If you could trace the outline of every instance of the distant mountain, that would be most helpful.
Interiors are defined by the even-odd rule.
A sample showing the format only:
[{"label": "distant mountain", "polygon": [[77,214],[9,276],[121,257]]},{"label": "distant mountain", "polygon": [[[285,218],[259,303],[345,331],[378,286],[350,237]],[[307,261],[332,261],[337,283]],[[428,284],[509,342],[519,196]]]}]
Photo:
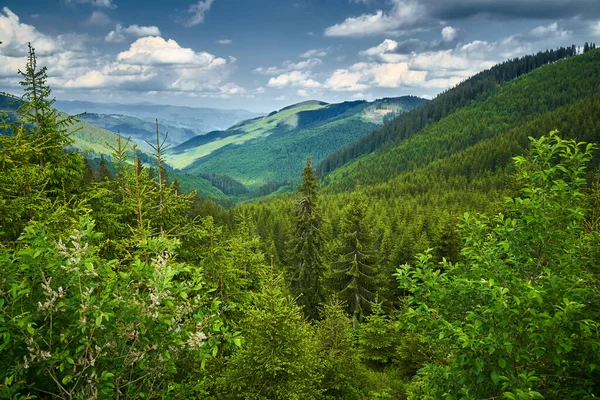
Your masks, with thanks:
[{"label": "distant mountain", "polygon": [[126,115],[150,122],[154,122],[157,118],[161,124],[192,130],[197,133],[226,129],[240,121],[259,116],[261,114],[239,109],[233,110],[189,107],[166,105],[158,105],[145,102],[133,104],[107,103],[101,103],[82,101],[56,101],[55,106],[56,108],[69,114],[77,114],[85,112],[93,114],[116,115]]},{"label": "distant mountain", "polygon": [[[145,140],[154,143],[156,136],[156,128],[155,121],[145,120],[130,116],[115,114],[102,114],[88,113],[81,116],[81,120],[102,128],[114,133],[120,132],[123,137],[130,137],[133,142],[143,147],[147,147]],[[159,121],[159,131],[161,138],[168,132],[166,143],[175,146],[180,144],[204,132],[200,130],[194,130],[170,125]]]},{"label": "distant mountain", "polygon": [[[74,141],[72,147],[82,152],[86,153],[88,157],[98,156],[102,154],[106,155],[110,155],[112,151],[107,144],[114,145],[118,137],[113,133],[84,121],[80,121],[70,128],[75,132],[70,136]],[[6,112],[9,118],[14,118],[13,112],[18,108],[18,99],[0,93],[0,112]]]},{"label": "distant mountain", "polygon": [[174,148],[167,160],[172,166],[194,175],[219,174],[228,176],[240,182],[251,189],[255,189],[270,182],[284,182],[297,178],[304,165],[307,156],[311,156],[316,163],[332,152],[368,134],[389,119],[424,103],[428,100],[412,96],[396,98],[387,98],[372,102],[358,101],[330,104],[318,101],[308,101],[289,106],[265,116],[241,122],[224,131],[214,131],[202,136],[197,136]]}]

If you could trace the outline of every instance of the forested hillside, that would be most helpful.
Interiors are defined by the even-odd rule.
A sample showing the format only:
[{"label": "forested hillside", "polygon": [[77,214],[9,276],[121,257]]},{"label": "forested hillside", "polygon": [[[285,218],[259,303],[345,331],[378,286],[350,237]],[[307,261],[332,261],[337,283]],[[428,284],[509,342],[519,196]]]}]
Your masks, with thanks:
[{"label": "forested hillside", "polygon": [[253,189],[271,182],[287,182],[297,177],[302,169],[306,158],[310,156],[317,162],[332,152],[368,134],[392,116],[406,112],[424,103],[424,99],[408,96],[407,97],[383,99],[369,103],[362,101],[328,104],[316,102],[306,102],[285,108],[264,118],[249,121],[235,126],[224,132],[212,132],[205,136],[199,136],[175,148],[174,155],[169,159],[172,165],[181,167],[190,174],[198,174],[214,173],[228,176]]},{"label": "forested hillside", "polygon": [[429,124],[437,121],[476,100],[481,101],[495,93],[497,86],[509,81],[544,65],[563,59],[574,56],[577,52],[575,44],[568,48],[560,48],[556,50],[550,50],[500,63],[488,70],[479,73],[453,88],[443,92],[425,106],[417,109],[400,117],[369,135],[337,151],[326,158],[318,167],[318,174],[323,175],[356,158],[391,144],[396,144],[418,132]]},{"label": "forested hillside", "polygon": [[[366,155],[336,171],[328,177],[328,190],[342,190],[350,188],[356,180],[366,184],[386,181],[402,173],[428,164],[474,145],[482,140],[504,134],[516,127],[556,109],[596,94],[600,86],[600,71],[597,67],[600,60],[600,52],[592,51],[585,54],[538,68],[527,74],[497,87],[485,99],[473,101],[468,105],[453,112],[436,123],[431,123],[417,133],[405,138],[400,136],[396,144],[387,146],[379,152]],[[400,121],[393,121],[389,127],[395,127]]]},{"label": "forested hillside", "polygon": [[[2,121],[0,141],[0,398],[90,399],[95,398],[304,400],[355,399],[594,399],[600,395],[600,178],[597,151],[600,142],[599,49],[543,66],[497,87],[494,92],[466,103],[382,151],[366,155],[320,180],[311,159],[307,157],[296,193],[273,195],[227,208],[182,189],[183,183],[165,163],[164,134],[159,132],[146,165],[123,137],[114,138],[110,160],[102,158],[95,172],[72,146],[73,119],[54,110],[45,68],[38,68],[32,48],[21,78],[25,93],[19,107]],[[207,174],[210,183],[235,196],[245,190],[225,175]],[[319,102],[302,105],[317,111],[327,108]]]}]

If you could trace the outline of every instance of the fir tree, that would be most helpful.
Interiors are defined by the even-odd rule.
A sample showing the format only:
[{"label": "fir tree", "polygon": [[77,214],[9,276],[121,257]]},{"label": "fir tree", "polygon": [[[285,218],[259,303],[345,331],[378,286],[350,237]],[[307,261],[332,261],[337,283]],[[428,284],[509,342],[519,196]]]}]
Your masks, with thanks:
[{"label": "fir tree", "polygon": [[324,300],[321,287],[324,270],[323,261],[321,256],[323,249],[323,241],[322,228],[323,222],[318,203],[318,183],[310,156],[302,174],[303,181],[298,190],[300,198],[296,204],[295,213],[295,224],[291,239],[288,244],[290,261],[292,265],[291,278],[291,285],[295,293],[301,295],[300,300],[305,309],[306,314],[313,317],[317,317],[317,307]]},{"label": "fir tree", "polygon": [[343,212],[341,239],[337,252],[338,256],[334,263],[335,269],[333,276],[339,297],[346,302],[348,310],[353,317],[353,325],[356,326],[356,320],[370,310],[371,302],[375,298],[374,287],[377,259],[377,255],[373,246],[373,238],[365,217],[366,209],[366,197],[358,188],[352,196],[349,204]]}]

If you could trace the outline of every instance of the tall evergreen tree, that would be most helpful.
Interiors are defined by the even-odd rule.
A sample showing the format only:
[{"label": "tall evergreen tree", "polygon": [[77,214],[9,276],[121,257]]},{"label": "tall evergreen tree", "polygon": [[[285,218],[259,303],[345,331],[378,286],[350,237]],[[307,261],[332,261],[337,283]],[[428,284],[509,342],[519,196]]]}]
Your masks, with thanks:
[{"label": "tall evergreen tree", "polygon": [[312,161],[310,156],[302,173],[303,181],[298,190],[300,198],[296,204],[295,213],[295,223],[291,239],[288,244],[289,253],[292,269],[290,274],[292,290],[298,295],[307,315],[314,317],[318,315],[317,307],[323,301],[322,286],[324,267],[322,258],[323,244],[323,236],[322,232],[323,218],[320,211],[318,201],[318,183],[316,174],[312,166]]},{"label": "tall evergreen tree", "polygon": [[358,188],[352,196],[350,202],[343,212],[341,239],[336,253],[338,258],[334,261],[335,270],[333,277],[338,290],[339,297],[347,303],[348,311],[352,314],[354,327],[358,318],[368,312],[375,297],[374,288],[376,267],[378,260],[371,231],[366,221],[366,197]]}]

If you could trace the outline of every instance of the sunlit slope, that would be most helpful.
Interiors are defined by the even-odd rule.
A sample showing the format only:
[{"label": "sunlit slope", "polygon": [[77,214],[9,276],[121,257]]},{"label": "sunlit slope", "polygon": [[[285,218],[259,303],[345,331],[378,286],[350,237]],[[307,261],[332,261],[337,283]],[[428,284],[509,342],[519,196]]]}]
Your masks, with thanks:
[{"label": "sunlit slope", "polygon": [[[193,174],[215,173],[228,175],[250,188],[255,188],[269,182],[284,182],[298,177],[308,155],[317,162],[333,151],[368,134],[389,118],[423,104],[426,100],[414,97],[402,97],[400,98],[382,99],[371,103],[362,101],[328,104],[316,102],[301,103],[281,110],[264,118],[251,121],[232,127],[230,131],[244,130],[248,133],[234,133],[228,136],[226,132],[215,132],[208,134],[208,138],[200,137],[196,139],[200,145],[195,148],[195,156],[202,155],[184,168],[185,172]],[[179,161],[179,157],[185,157],[193,152],[184,149],[183,152],[175,155],[175,167]],[[215,135],[215,140],[208,141],[211,135]],[[186,157],[185,164],[191,160]],[[181,146],[175,149],[180,152]]]},{"label": "sunlit slope", "polygon": [[283,109],[276,113],[272,113],[267,116],[245,121],[237,124],[225,131],[215,131],[208,134],[212,140],[206,142],[205,135],[198,136],[189,140],[181,145],[174,148],[168,160],[169,164],[176,168],[182,169],[187,167],[199,158],[204,157],[221,148],[228,145],[235,144],[239,145],[251,140],[270,135],[278,130],[293,129],[298,125],[298,113],[304,111],[308,111],[320,109],[326,106],[326,103],[314,101],[308,101]]},{"label": "sunlit slope", "polygon": [[364,185],[387,181],[401,174],[427,165],[432,162],[452,155],[473,146],[483,140],[504,134],[547,113],[595,94],[600,90],[600,51],[596,50],[591,52],[547,65],[498,87],[495,92],[485,100],[475,101],[443,118],[439,122],[428,125],[424,129],[393,147],[363,156],[352,162],[337,169],[326,177],[326,190],[332,192],[352,189],[357,181]]}]

